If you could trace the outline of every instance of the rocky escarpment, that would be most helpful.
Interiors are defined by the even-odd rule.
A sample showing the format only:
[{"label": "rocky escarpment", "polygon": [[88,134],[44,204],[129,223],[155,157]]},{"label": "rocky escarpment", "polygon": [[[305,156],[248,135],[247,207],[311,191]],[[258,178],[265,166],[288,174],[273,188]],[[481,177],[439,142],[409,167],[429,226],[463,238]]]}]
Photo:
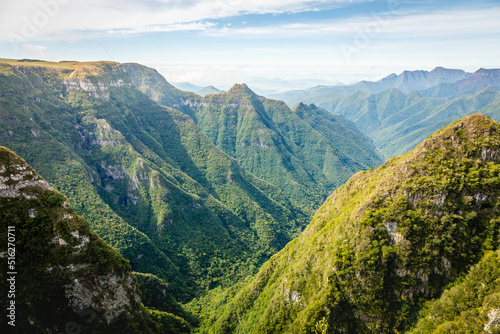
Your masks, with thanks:
[{"label": "rocky escarpment", "polygon": [[[268,257],[287,243],[305,221],[303,213],[294,208],[278,188],[251,175],[213,144],[189,116],[174,109],[160,106],[136,88],[155,82],[169,85],[156,71],[138,65],[103,62],[80,63],[76,62],[44,63],[1,60],[0,68],[0,129],[0,142],[24,157],[56,189],[67,195],[76,211],[88,221],[92,229],[130,261],[135,271],[154,274],[177,288],[171,290],[178,300],[186,301],[209,286],[233,283],[238,275],[246,276],[246,271],[254,270],[262,257]],[[159,75],[152,80],[142,72]],[[194,96],[181,94],[184,98],[194,100]],[[228,264],[236,269],[227,269]]]},{"label": "rocky escarpment", "polygon": [[[0,258],[5,264],[9,260],[9,268],[5,265],[0,266],[1,288],[2,296],[8,296],[9,291],[14,291],[11,298],[1,298],[2,319],[7,319],[7,312],[15,317],[8,318],[16,325],[4,325],[11,330],[15,330],[19,333],[58,333],[71,328],[88,332],[123,330],[131,332],[149,330],[141,308],[141,300],[136,282],[131,274],[128,262],[94,233],[90,231],[86,222],[76,214],[65,197],[53,189],[23,160],[7,149],[0,146],[0,234],[2,240],[10,240],[0,245]],[[6,311],[10,305],[15,305],[15,312]],[[10,284],[6,284],[6,278],[14,278]]]},{"label": "rocky escarpment", "polygon": [[86,92],[91,96],[98,98],[102,98],[109,101],[109,87],[120,87],[130,85],[132,84],[128,82],[128,83],[121,79],[115,80],[117,81],[104,82],[96,80],[92,80],[87,78],[80,79],[67,79],[62,82],[66,91],[82,91]]}]

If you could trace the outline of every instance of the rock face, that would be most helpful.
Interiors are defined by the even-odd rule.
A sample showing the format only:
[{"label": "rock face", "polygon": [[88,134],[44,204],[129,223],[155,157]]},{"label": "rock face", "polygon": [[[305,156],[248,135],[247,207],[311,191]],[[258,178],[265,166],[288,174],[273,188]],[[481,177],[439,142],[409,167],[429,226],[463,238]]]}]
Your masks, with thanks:
[{"label": "rock face", "polygon": [[116,81],[112,81],[108,83],[104,83],[98,81],[94,83],[89,79],[82,79],[78,80],[64,80],[63,83],[67,91],[81,91],[88,92],[88,94],[97,98],[102,98],[109,101],[109,93],[108,91],[110,87],[121,87],[127,85],[124,81],[120,79]]},{"label": "rock face", "polygon": [[[2,296],[8,296],[9,292],[15,290],[11,298],[1,298],[2,319],[14,320],[15,327],[11,325],[5,325],[10,331],[14,330],[19,333],[56,333],[65,332],[69,328],[86,332],[110,332],[121,329],[131,332],[149,330],[141,310],[141,300],[136,282],[132,276],[128,262],[94,233],[90,231],[88,225],[71,207],[67,199],[61,194],[54,190],[23,160],[8,149],[0,147],[0,215],[1,239],[9,242],[2,242],[0,248],[0,258],[5,264],[9,259],[9,268],[5,265],[0,266],[1,288]],[[15,317],[7,318],[6,311],[13,301],[15,306]],[[6,278],[14,278],[10,284],[6,284]]]},{"label": "rock face", "polygon": [[11,173],[8,174],[7,165],[2,165],[0,168],[0,173],[6,176],[0,176],[0,197],[7,198],[13,198],[21,196],[27,199],[36,199],[35,195],[30,193],[29,188],[39,188],[45,190],[52,190],[49,185],[31,170],[28,169],[26,164],[11,166]]},{"label": "rock face", "polygon": [[[218,307],[216,316],[207,316],[204,325],[210,333],[312,333],[326,326],[328,333],[390,333],[407,331],[415,322],[419,311],[426,301],[439,297],[445,286],[470,271],[471,265],[477,264],[486,251],[497,249],[499,244],[500,162],[496,153],[500,148],[500,124],[485,115],[475,114],[452,124],[434,134],[406,155],[391,159],[376,170],[358,173],[329,197],[302,234],[264,264],[258,274],[239,291],[231,291],[225,308]],[[478,324],[481,330],[492,332],[498,322],[498,299],[491,299],[481,316],[484,321]],[[492,270],[483,270],[489,280],[481,279],[487,289],[495,289],[500,275],[489,275]]]}]

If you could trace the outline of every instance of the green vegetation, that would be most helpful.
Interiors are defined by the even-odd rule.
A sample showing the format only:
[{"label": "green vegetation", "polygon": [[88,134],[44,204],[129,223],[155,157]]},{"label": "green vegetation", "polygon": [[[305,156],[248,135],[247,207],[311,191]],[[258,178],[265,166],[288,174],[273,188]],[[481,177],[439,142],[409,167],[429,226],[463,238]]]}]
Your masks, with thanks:
[{"label": "green vegetation", "polygon": [[371,142],[350,123],[341,117],[331,115],[313,105],[307,106],[302,104],[292,111],[283,102],[266,99],[255,94],[244,84],[236,84],[226,92],[201,98],[188,93],[184,95],[171,87],[155,73],[144,70],[142,77],[149,85],[135,85],[154,99],[160,95],[177,96],[176,100],[159,100],[160,104],[176,108],[191,116],[210,139],[227,154],[237,160],[239,165],[256,176],[276,186],[281,193],[274,193],[273,197],[286,207],[291,207],[301,211],[296,214],[306,219],[298,218],[300,226],[304,226],[324,199],[336,187],[341,185],[355,172],[364,169],[368,169],[370,165],[379,165],[382,161]]},{"label": "green vegetation", "polygon": [[281,251],[264,264],[257,275],[234,288],[213,296],[212,304],[206,308],[192,307],[202,321],[200,333],[306,333],[323,332],[392,333],[407,331],[416,321],[419,310],[430,300],[439,296],[447,285],[468,272],[470,266],[479,262],[486,251],[497,249],[499,242],[498,207],[500,199],[500,124],[483,115],[472,115],[443,129],[405,155],[388,161],[376,170],[358,173],[330,196],[301,236],[291,242]]},{"label": "green vegetation", "polygon": [[471,268],[469,273],[450,288],[446,290],[440,298],[428,304],[420,314],[419,320],[415,327],[407,333],[413,334],[426,333],[500,333],[500,251],[488,251],[479,263]]},{"label": "green vegetation", "polygon": [[282,117],[283,123],[279,122],[278,126],[292,138],[298,146],[302,148],[308,159],[321,168],[322,172],[333,185],[339,186],[345,183],[346,179],[359,170],[365,170],[380,165],[381,160],[370,140],[364,135],[350,122],[341,116],[333,115],[313,104],[307,105],[300,103],[291,111],[309,126],[303,126],[304,130],[300,131],[299,122],[292,122],[292,117]]},{"label": "green vegetation", "polygon": [[[6,148],[0,146],[0,238],[4,241],[0,246],[0,254],[6,265],[0,266],[0,292],[4,296],[1,300],[2,332],[21,333],[59,332],[69,330],[91,332],[106,332],[151,333],[150,320],[142,314],[146,311],[141,305],[137,286],[130,272],[130,265],[121,255],[90,230],[89,226],[71,207],[66,197],[54,190],[22,159]],[[15,302],[15,319],[7,318],[11,301]],[[9,264],[13,267],[7,268],[8,256],[15,260]],[[15,321],[15,327],[7,324],[6,319]],[[14,289],[7,279],[14,277]]]},{"label": "green vegetation", "polygon": [[[227,286],[255,272],[262,263],[300,233],[317,207],[331,190],[356,171],[381,162],[373,148],[364,137],[343,119],[331,117],[313,106],[304,106],[294,113],[282,103],[259,98],[243,85],[223,94],[207,96],[204,101],[197,95],[177,90],[155,71],[141,65],[106,62],[85,63],[69,62],[56,63],[32,61],[20,62],[5,60],[0,63],[0,118],[0,143],[14,150],[28,161],[57,189],[66,194],[77,212],[85,217],[95,232],[127,258],[135,271],[153,274],[169,283],[173,297],[182,302],[219,285]],[[220,120],[228,117],[227,123],[208,122],[220,113]],[[312,125],[324,122],[323,131],[314,131]],[[209,129],[219,127],[218,142]],[[238,113],[240,120],[236,123],[230,120]],[[160,106],[152,100],[181,110]]]},{"label": "green vegetation", "polygon": [[[303,103],[313,103],[335,114],[341,115],[352,122],[366,135],[370,137],[381,154],[387,158],[405,153],[412,149],[432,133],[458,119],[477,112],[487,115],[500,121],[500,93],[492,87],[486,87],[481,90],[466,86],[461,89],[471,88],[471,91],[464,91],[453,99],[434,97],[428,91],[425,98],[416,91],[405,94],[396,88],[392,88],[376,93],[357,91],[344,95],[336,93],[302,98]],[[456,84],[444,84],[453,86],[449,88],[456,93],[459,89]]]},{"label": "green vegetation", "polygon": [[[135,271],[153,274],[169,283],[174,298],[184,302],[207,289],[222,285],[226,286],[255,272],[263,262],[299,233],[308,219],[294,207],[279,188],[246,172],[232,159],[215,146],[188,116],[176,110],[158,105],[133,85],[141,83],[143,72],[153,71],[140,65],[109,63],[44,63],[8,61],[0,64],[0,118],[0,144],[7,146],[23,156],[57,189],[66,194],[77,212],[86,218],[93,230],[128,259]],[[173,95],[164,95],[161,99],[174,99],[182,91],[175,91]]]},{"label": "green vegetation", "polygon": [[172,289],[168,284],[159,278],[151,274],[132,272],[137,282],[141,292],[141,297],[144,304],[151,310],[162,311],[188,321],[193,325],[197,325],[197,320],[182,307],[172,296]]},{"label": "green vegetation", "polygon": [[[407,149],[437,126],[478,109],[490,115],[498,115],[499,93],[489,89],[453,100],[423,98],[416,93],[405,95],[395,88],[378,94],[355,92],[347,96],[333,95],[329,106],[347,117],[331,114],[313,104],[299,104],[290,110],[284,103],[255,95],[246,85],[236,85],[227,92],[202,96],[177,90],[155,71],[137,64],[22,61],[0,60],[0,142],[23,156],[56,190],[52,190],[23,160],[7,149],[0,148],[0,234],[4,239],[8,226],[15,224],[17,242],[19,333],[63,332],[69,324],[83,331],[178,333],[386,333],[499,332],[500,315],[498,294],[500,226],[500,124],[478,113],[443,128],[408,153],[374,169],[381,161],[372,143],[353,124],[360,126],[387,152]],[[328,193],[363,168],[330,196],[305,228],[309,218]],[[7,296],[6,267],[2,267],[0,292]],[[2,316],[6,317],[7,301],[2,300]],[[383,136],[389,137],[388,147],[381,144]],[[81,318],[89,311],[93,320]],[[5,257],[5,244],[0,256]]]},{"label": "green vegetation", "polygon": [[148,314],[150,319],[150,324],[153,330],[153,333],[178,334],[183,333],[191,333],[191,328],[187,322],[183,319],[179,317],[169,313],[156,310],[152,309],[147,309]]}]

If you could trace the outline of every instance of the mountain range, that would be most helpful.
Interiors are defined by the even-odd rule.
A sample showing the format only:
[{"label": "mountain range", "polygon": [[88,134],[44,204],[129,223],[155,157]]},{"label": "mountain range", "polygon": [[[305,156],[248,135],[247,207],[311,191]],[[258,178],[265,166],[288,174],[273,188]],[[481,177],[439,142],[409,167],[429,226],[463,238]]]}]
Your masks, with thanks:
[{"label": "mountain range", "polygon": [[376,147],[385,158],[405,153],[414,147],[431,133],[458,119],[475,112],[480,112],[499,120],[498,107],[498,90],[500,86],[500,69],[480,69],[474,73],[467,73],[461,70],[451,70],[440,67],[430,71],[405,71],[399,75],[394,74],[375,82],[362,82],[348,86],[317,87],[301,92],[292,91],[279,96],[292,105],[299,102],[312,103],[333,113],[341,115],[352,122],[373,141]]},{"label": "mountain range", "polygon": [[[457,69],[448,69],[441,67],[437,67],[430,71],[421,70],[411,71],[404,71],[398,75],[393,73],[377,81],[368,81],[364,80],[354,84],[346,85],[333,85],[335,86],[321,85],[304,90],[293,90],[270,96],[284,101],[290,105],[294,105],[307,98],[323,96],[334,93],[345,95],[358,91],[369,93],[379,93],[391,88],[396,88],[406,94],[416,91],[423,91],[437,86],[444,85],[466,80],[474,74]],[[485,70],[481,69],[475,73],[481,72]]]},{"label": "mountain range", "polygon": [[184,91],[196,93],[196,92],[200,91],[205,88],[205,87],[192,84],[188,82],[172,82],[172,85],[179,89]]},{"label": "mountain range", "polygon": [[[305,79],[287,80],[279,78],[275,78],[271,79],[262,77],[250,77],[245,81],[248,86],[252,87],[252,90],[258,94],[267,96],[272,94],[276,94],[292,90],[303,89],[317,85],[325,85],[342,84],[338,81],[335,81],[311,79]],[[201,93],[204,88],[211,87],[209,86],[204,87],[199,85],[195,85],[188,82],[171,82],[175,87],[181,90],[196,93],[203,96]],[[228,89],[230,86],[224,86],[224,89]]]},{"label": "mountain range", "polygon": [[[294,106],[256,94],[247,84],[236,84],[224,93],[210,86],[198,94],[177,89],[155,70],[135,63],[97,62],[54,62],[0,59],[0,146],[0,179],[0,221],[5,239],[14,225],[18,250],[18,332],[103,331],[174,333],[437,333],[449,332],[496,333],[500,329],[498,251],[500,240],[499,202],[500,198],[500,123],[498,70],[480,70],[474,73],[437,68],[432,71],[408,71],[376,81],[346,86],[317,87],[297,96]],[[7,317],[8,300],[2,300],[3,318]],[[4,278],[0,290],[7,296],[9,286]],[[9,253],[3,244],[0,255],[4,259]],[[7,277],[7,270],[2,266],[0,276]]]},{"label": "mountain range", "polygon": [[[124,64],[125,67],[134,66],[134,71],[128,70],[135,85],[143,92],[162,105],[180,110],[191,117],[194,121],[214,143],[227,154],[236,159],[241,166],[256,176],[275,185],[284,192],[294,205],[311,215],[332,189],[342,183],[357,170],[368,169],[370,165],[376,166],[383,162],[370,140],[343,117],[334,116],[314,106],[307,106],[300,104],[292,110],[280,101],[271,100],[256,94],[245,84],[235,84],[229,91],[219,94],[202,97],[176,89],[165,80],[159,73],[144,66]],[[314,124],[322,124],[321,129]]]},{"label": "mountain range", "polygon": [[[17,66],[3,63],[1,67],[0,83],[2,94],[0,105],[1,125],[1,143],[21,154],[57,189],[65,193],[78,213],[84,216],[94,230],[128,259],[135,271],[154,274],[172,284],[176,297],[184,301],[210,285],[233,280],[255,269],[261,261],[286,244],[306,223],[306,217],[290,212],[291,206],[276,187],[253,176],[239,167],[237,163],[217,148],[189,117],[178,111],[160,106],[134,87],[117,63],[53,64]],[[281,203],[270,196],[274,193]]]},{"label": "mountain range", "polygon": [[[173,296],[182,302],[220,284],[228,285],[256,271],[262,263],[300,233],[329,192],[355,172],[382,162],[372,145],[349,121],[312,108],[303,121],[299,116],[304,110],[293,112],[284,104],[276,102],[266,109],[263,105],[270,102],[257,96],[246,87],[237,85],[226,93],[203,97],[176,89],[154,70],[137,64],[63,62],[59,63],[3,60],[0,64],[0,143],[21,155],[56,189],[66,194],[77,212],[88,221],[92,229],[130,261],[133,270],[156,275],[170,284]],[[297,127],[284,131],[271,118],[276,117],[294,117]],[[213,126],[205,116],[217,106],[226,115],[214,120]],[[324,129],[317,131],[308,125],[319,120],[325,125]],[[215,138],[209,126],[220,127],[219,135]],[[228,131],[223,133],[225,123]]]}]

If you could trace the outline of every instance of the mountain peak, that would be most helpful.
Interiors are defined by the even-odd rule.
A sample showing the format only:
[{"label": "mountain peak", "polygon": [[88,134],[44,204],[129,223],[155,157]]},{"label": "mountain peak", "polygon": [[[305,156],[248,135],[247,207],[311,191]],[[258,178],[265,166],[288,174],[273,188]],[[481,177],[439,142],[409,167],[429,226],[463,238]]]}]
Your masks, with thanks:
[{"label": "mountain peak", "polygon": [[227,92],[228,93],[243,92],[252,95],[256,95],[245,83],[239,84],[237,83],[233,85]]},{"label": "mountain peak", "polygon": [[500,73],[500,69],[490,69],[480,68],[473,74],[498,74]]},{"label": "mountain peak", "polygon": [[452,69],[446,68],[442,66],[438,66],[436,67],[432,70],[429,72],[437,72],[454,71],[459,71],[463,72],[463,70]]},{"label": "mountain peak", "polygon": [[[487,150],[483,149],[478,151],[478,144],[482,143],[487,139],[490,144],[494,146],[499,144],[496,139],[500,133],[499,123],[489,117],[479,113],[475,113],[455,122],[454,122],[432,135],[426,140],[416,147],[414,151],[418,153],[422,148],[425,151],[443,150],[446,145],[452,147],[460,152],[456,153],[464,157],[469,156],[473,156],[489,161],[494,159],[498,160],[497,156],[498,152],[491,148]],[[498,134],[492,138],[491,134]],[[445,146],[442,145],[446,142]]]},{"label": "mountain peak", "polygon": [[493,131],[496,131],[499,123],[495,121],[491,118],[480,113],[476,113],[463,118],[463,119],[451,124],[445,129],[450,128],[455,128],[458,126],[463,126],[466,132],[470,134],[476,133],[478,131],[482,132],[488,135]]},{"label": "mountain peak", "polygon": [[200,90],[195,92],[197,94],[201,96],[204,96],[212,94],[219,94],[224,92],[211,85],[209,85]]}]

